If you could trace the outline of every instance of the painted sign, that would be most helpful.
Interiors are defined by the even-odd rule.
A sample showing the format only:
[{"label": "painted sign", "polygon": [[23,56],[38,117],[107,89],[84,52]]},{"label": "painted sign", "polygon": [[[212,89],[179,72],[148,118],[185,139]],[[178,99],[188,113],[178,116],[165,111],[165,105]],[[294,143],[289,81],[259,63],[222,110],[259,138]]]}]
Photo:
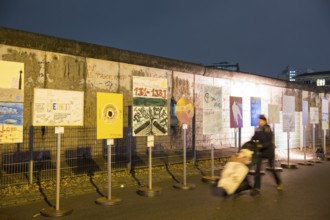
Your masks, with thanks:
[{"label": "painted sign", "polygon": [[23,103],[8,103],[0,102],[0,144],[7,143],[22,143],[23,141]]},{"label": "painted sign", "polygon": [[273,124],[280,123],[280,112],[279,105],[268,104],[268,122],[269,124]]},{"label": "painted sign", "polygon": [[184,97],[178,100],[176,107],[176,115],[179,121],[184,124],[190,124],[194,115],[194,107],[192,102],[188,99]]},{"label": "painted sign", "polygon": [[258,122],[260,114],[261,114],[261,98],[256,97],[252,97],[250,98],[251,110],[251,126],[258,126]]},{"label": "painted sign", "polygon": [[71,91],[61,90],[45,89],[35,88],[34,91],[33,116],[33,125],[36,126],[83,126],[84,101],[84,93],[79,91]]},{"label": "painted sign", "polygon": [[23,102],[24,100],[24,63],[13,62],[5,61],[1,61],[0,59],[0,74],[1,78],[0,83],[0,101],[9,102]]},{"label": "painted sign", "polygon": [[218,134],[220,133],[221,125],[221,121],[222,99],[222,95],[221,88],[215,86],[203,85],[203,134],[206,135],[214,134]]},{"label": "painted sign", "polygon": [[123,94],[107,93],[97,93],[97,139],[107,139],[122,138],[123,136]]},{"label": "painted sign", "polygon": [[230,128],[242,128],[243,126],[243,120],[242,103],[242,97],[238,97],[230,96]]},{"label": "painted sign", "polygon": [[5,61],[0,60],[0,121],[0,144],[5,143],[23,143],[23,113],[24,91],[24,63],[13,62]]},{"label": "painted sign", "polygon": [[318,107],[310,107],[310,124],[319,124],[319,111]]},{"label": "painted sign", "polygon": [[302,104],[302,123],[305,127],[308,123],[308,101],[303,101]]},{"label": "painted sign", "polygon": [[168,125],[167,95],[167,79],[163,78],[142,77],[138,76],[133,76],[133,107],[132,116],[133,136],[149,136],[153,135],[158,136],[163,135],[167,135]]},{"label": "painted sign", "polygon": [[328,103],[328,99],[324,99],[323,97],[322,102],[322,129],[329,129],[329,120],[328,107],[329,109]]},{"label": "painted sign", "polygon": [[294,132],[295,130],[295,97],[293,96],[283,96],[283,132]]}]

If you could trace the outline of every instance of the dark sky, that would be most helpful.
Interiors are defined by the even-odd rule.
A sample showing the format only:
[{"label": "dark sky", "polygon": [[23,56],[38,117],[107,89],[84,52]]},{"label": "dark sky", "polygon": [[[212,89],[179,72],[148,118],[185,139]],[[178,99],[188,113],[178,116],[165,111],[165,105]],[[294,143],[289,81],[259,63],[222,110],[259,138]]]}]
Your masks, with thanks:
[{"label": "dark sky", "polygon": [[266,76],[275,77],[287,66],[292,66],[303,72],[310,68],[316,71],[323,71],[330,70],[330,0],[277,0],[273,1],[257,0],[94,0],[58,0],[54,1],[40,0],[0,0],[0,26],[102,45],[205,65],[226,61],[233,64],[239,63],[242,72],[248,72]]}]

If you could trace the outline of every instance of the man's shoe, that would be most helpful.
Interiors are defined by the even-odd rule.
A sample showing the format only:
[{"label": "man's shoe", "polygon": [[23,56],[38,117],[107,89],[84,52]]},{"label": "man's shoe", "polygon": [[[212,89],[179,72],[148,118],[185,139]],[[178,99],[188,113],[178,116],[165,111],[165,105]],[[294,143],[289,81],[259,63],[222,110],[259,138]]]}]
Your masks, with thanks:
[{"label": "man's shoe", "polygon": [[282,191],[283,190],[283,186],[282,183],[281,183],[277,184],[276,190],[277,189],[278,191]]},{"label": "man's shoe", "polygon": [[260,190],[258,189],[252,189],[250,193],[251,196],[255,197],[260,195]]}]

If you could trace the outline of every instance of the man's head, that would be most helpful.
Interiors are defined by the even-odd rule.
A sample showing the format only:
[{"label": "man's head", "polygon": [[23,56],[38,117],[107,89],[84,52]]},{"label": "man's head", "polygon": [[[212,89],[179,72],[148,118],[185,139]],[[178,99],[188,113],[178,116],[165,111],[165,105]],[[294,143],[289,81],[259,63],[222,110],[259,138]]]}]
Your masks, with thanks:
[{"label": "man's head", "polygon": [[263,125],[267,124],[267,120],[265,116],[266,115],[261,114],[259,117],[259,121],[258,122],[259,126],[263,126]]}]

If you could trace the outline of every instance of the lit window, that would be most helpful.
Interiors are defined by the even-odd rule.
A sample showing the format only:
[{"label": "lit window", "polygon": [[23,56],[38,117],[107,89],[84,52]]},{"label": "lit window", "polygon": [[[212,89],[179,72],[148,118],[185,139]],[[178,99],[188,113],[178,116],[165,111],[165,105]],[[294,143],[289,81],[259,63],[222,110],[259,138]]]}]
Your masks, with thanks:
[{"label": "lit window", "polygon": [[325,86],[325,79],[317,79],[317,86]]}]

